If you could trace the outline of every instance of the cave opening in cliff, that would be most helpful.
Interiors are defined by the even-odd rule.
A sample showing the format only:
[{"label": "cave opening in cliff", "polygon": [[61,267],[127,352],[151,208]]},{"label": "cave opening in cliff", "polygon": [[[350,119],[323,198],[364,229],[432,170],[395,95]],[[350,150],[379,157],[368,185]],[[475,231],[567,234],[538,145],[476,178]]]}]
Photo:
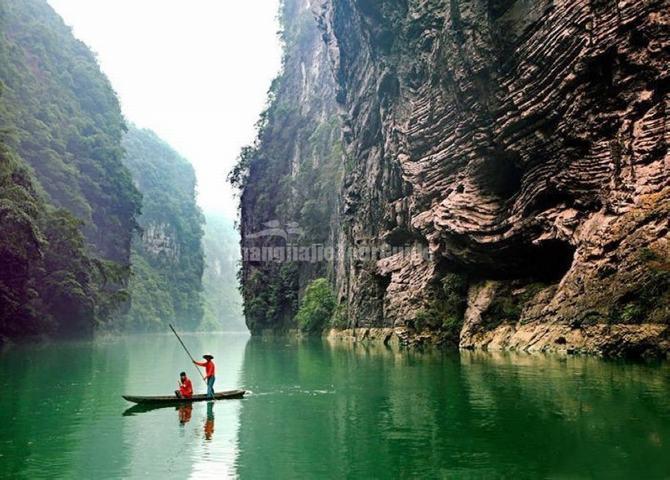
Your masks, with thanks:
[{"label": "cave opening in cliff", "polygon": [[555,284],[561,281],[570,269],[574,260],[575,247],[566,242],[559,240],[547,240],[538,245],[529,245],[529,244],[509,246],[496,253],[468,250],[469,261],[464,262],[460,260],[443,260],[438,268],[442,272],[452,272],[465,275],[474,279],[485,279],[505,281],[512,280],[523,280],[529,282],[541,282],[547,284]]},{"label": "cave opening in cliff", "polygon": [[541,242],[539,245],[534,245],[529,249],[526,262],[525,261],[529,276],[540,281],[551,283],[559,282],[569,270],[573,262],[575,251],[575,247],[564,241],[558,240],[549,240]]},{"label": "cave opening in cliff", "polygon": [[383,298],[391,282],[391,275],[389,274],[387,275],[377,275],[375,276],[377,287],[378,297],[383,300]]},{"label": "cave opening in cliff", "polygon": [[507,152],[497,152],[496,154],[482,160],[479,164],[475,166],[474,177],[479,187],[482,191],[489,192],[502,199],[507,199],[511,197],[519,191],[523,175],[523,170],[519,167],[518,160],[515,154]]},{"label": "cave opening in cliff", "polygon": [[[576,248],[563,240],[552,239],[543,241],[538,244],[520,243],[510,244],[496,252],[490,251],[486,252],[482,251],[467,250],[470,261],[466,262],[449,262],[449,270],[464,273],[475,278],[498,280],[507,280],[522,279],[550,284],[558,283],[571,268]],[[450,247],[455,244],[450,239]]]},{"label": "cave opening in cliff", "polygon": [[514,4],[516,0],[489,0],[488,4],[488,8],[491,20],[496,20],[507,12]]},{"label": "cave opening in cliff", "polygon": [[523,210],[524,215],[529,215],[535,212],[542,212],[561,205],[572,206],[573,202],[573,199],[571,195],[565,192],[561,192],[550,188],[540,193],[525,206]]}]

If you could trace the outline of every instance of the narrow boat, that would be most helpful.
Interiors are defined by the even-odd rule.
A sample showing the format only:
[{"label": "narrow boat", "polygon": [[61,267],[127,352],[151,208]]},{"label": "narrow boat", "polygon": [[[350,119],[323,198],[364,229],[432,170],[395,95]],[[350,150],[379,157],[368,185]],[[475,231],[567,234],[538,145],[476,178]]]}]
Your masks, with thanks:
[{"label": "narrow boat", "polygon": [[[188,398],[179,398],[174,395],[170,396],[138,396],[124,395],[121,397],[130,402],[145,405],[172,405],[189,403],[210,400],[206,394],[198,394]],[[240,399],[245,395],[246,391],[244,390],[230,390],[232,391],[217,392],[213,395],[215,400],[230,399]]]}]

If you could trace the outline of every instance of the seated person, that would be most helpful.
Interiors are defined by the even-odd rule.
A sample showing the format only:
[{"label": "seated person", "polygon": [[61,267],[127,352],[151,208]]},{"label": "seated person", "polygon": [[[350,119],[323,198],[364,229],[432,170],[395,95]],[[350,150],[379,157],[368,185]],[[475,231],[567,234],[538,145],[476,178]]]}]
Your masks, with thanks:
[{"label": "seated person", "polygon": [[178,398],[191,398],[193,394],[193,389],[191,380],[187,377],[185,372],[180,372],[180,379],[178,383],[179,390],[176,390],[175,393]]}]

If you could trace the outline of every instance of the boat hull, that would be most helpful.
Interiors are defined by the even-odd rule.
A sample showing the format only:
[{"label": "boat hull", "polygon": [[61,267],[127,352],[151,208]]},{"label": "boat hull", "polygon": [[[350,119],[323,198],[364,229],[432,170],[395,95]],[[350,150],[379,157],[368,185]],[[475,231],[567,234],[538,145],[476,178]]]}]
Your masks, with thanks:
[{"label": "boat hull", "polygon": [[[185,404],[202,401],[210,400],[206,394],[198,394],[188,398],[179,398],[174,395],[170,396],[139,396],[123,395],[122,397],[126,400],[133,403],[144,405],[172,405]],[[214,396],[214,400],[233,399],[240,399],[245,395],[246,391],[244,390],[230,390],[232,391],[216,392]]]}]

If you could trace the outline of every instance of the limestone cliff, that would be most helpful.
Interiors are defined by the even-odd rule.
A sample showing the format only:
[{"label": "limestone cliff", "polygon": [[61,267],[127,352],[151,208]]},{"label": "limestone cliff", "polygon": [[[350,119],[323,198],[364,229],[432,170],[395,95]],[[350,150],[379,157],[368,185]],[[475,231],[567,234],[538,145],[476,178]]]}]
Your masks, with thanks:
[{"label": "limestone cliff", "polygon": [[204,255],[202,243],[204,218],[196,202],[196,176],[192,165],[152,131],[139,128],[131,124],[123,140],[125,152],[124,162],[131,173],[136,187],[143,195],[142,213],[138,220],[141,231],[133,241],[132,250],[131,307],[124,320],[124,329],[130,331],[164,331],[170,322],[183,330],[194,330],[200,326],[204,314],[202,277],[204,268]]},{"label": "limestone cliff", "polygon": [[394,328],[408,342],[424,331],[440,341],[456,341],[463,347],[574,350],[623,355],[667,352],[669,344],[670,298],[669,237],[670,181],[670,1],[428,0],[409,1],[327,0],[311,6],[320,27],[336,82],[336,98],[341,116],[344,173],[338,197],[337,223],[332,223],[339,253],[363,245],[382,250],[395,245],[408,247],[400,253],[365,260],[345,253],[332,262],[332,278],[350,328]]},{"label": "limestone cliff", "polygon": [[[338,192],[342,181],[343,159],[341,144],[341,124],[335,100],[335,81],[322,34],[317,25],[311,2],[288,0],[282,3],[280,19],[282,25],[281,38],[285,46],[282,73],[271,85],[269,105],[259,122],[259,134],[255,144],[243,150],[239,165],[231,174],[232,183],[242,188],[240,207],[241,211],[240,228],[243,249],[242,290],[247,325],[254,334],[266,330],[284,330],[293,327],[300,293],[309,281],[318,276],[333,275],[333,263],[318,261],[293,261],[287,257],[291,246],[308,245],[334,246],[338,232]],[[271,253],[273,258],[248,254],[256,249]],[[268,250],[278,246],[278,251]]]}]

